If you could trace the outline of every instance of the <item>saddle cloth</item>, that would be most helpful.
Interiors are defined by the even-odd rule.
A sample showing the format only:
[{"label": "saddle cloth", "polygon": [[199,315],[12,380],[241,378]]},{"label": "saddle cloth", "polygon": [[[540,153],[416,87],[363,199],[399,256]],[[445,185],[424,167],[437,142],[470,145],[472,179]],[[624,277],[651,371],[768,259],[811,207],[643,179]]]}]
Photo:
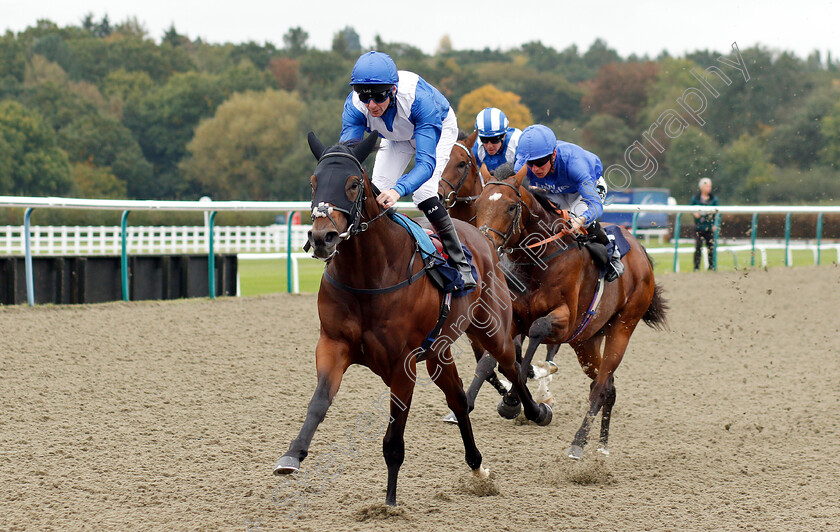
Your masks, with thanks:
[{"label": "saddle cloth", "polygon": [[[624,236],[619,226],[613,225],[602,225],[603,228],[608,237],[609,243],[606,247],[607,253],[607,262],[608,264],[613,255],[614,251],[617,247],[621,258],[622,256],[623,258],[630,249],[630,245]],[[606,263],[602,264],[596,260],[599,270],[599,274],[602,278],[606,273]]]},{"label": "saddle cloth", "polygon": [[[459,297],[471,293],[474,289],[463,291],[463,281],[457,268],[449,263],[448,257],[443,254],[439,238],[423,228],[415,221],[400,213],[394,212],[388,215],[392,220],[404,228],[417,243],[428,268],[428,275],[444,293],[452,292],[454,297]],[[462,248],[467,260],[471,265],[474,278],[478,278],[477,271],[473,263],[471,251],[462,244]],[[433,235],[436,243],[432,239]]]}]

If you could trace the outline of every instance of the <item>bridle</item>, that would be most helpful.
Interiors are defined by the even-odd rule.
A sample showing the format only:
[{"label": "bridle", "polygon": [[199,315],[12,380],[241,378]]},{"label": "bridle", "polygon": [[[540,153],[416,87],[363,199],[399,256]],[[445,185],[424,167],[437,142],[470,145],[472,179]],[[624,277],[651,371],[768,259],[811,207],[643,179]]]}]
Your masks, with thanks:
[{"label": "bridle", "polygon": [[503,185],[512,188],[517,195],[518,201],[513,219],[508,229],[504,233],[486,225],[482,225],[479,229],[488,239],[492,240],[489,234],[491,232],[501,237],[503,241],[501,245],[497,247],[496,251],[498,255],[507,254],[514,252],[514,247],[506,247],[513,236],[514,232],[520,225],[524,203],[521,196],[518,186],[502,181],[494,181],[486,183],[485,187],[492,185]]},{"label": "bridle", "polygon": [[[467,146],[459,142],[455,142],[454,145],[465,151],[467,155],[467,160],[462,173],[456,184],[454,185],[444,178],[440,178],[442,182],[449,186],[453,190],[445,196],[443,201],[444,207],[448,210],[459,202],[470,203],[476,200],[481,195],[467,196],[457,196],[457,194],[463,186],[466,179],[473,164],[473,159],[471,151]],[[483,189],[485,185],[479,169],[476,166],[476,173]]]},{"label": "bridle", "polygon": [[[319,159],[318,164],[330,157],[343,157],[351,160],[359,168],[359,176],[355,182],[361,189],[349,210],[337,206],[331,203],[321,202],[316,206],[313,199],[312,214],[312,220],[323,217],[327,217],[338,233],[339,229],[334,219],[331,215],[333,211],[337,210],[346,214],[350,222],[346,230],[338,235],[341,240],[347,240],[351,237],[367,230],[369,225],[384,215],[392,211],[392,208],[385,209],[372,218],[367,214],[366,207],[365,171],[360,161],[352,154],[341,152],[330,152],[325,154]],[[338,252],[338,244],[328,258],[314,257],[327,262]],[[304,246],[304,251],[308,251],[310,246],[309,240]],[[362,220],[368,218],[367,222]]]}]

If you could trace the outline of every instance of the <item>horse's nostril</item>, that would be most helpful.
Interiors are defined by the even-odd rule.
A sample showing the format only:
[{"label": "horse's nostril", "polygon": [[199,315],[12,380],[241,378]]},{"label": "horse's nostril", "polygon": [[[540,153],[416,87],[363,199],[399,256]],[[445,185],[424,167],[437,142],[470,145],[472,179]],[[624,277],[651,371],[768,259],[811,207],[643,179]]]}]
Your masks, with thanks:
[{"label": "horse's nostril", "polygon": [[335,241],[338,236],[338,232],[331,231],[325,235],[324,240],[326,244],[331,244]]}]

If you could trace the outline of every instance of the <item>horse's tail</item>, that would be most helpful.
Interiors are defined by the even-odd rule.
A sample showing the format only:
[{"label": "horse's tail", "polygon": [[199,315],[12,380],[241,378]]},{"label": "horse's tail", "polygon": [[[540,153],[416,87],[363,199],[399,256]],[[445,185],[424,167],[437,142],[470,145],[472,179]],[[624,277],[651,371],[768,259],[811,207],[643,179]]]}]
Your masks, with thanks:
[{"label": "horse's tail", "polygon": [[[659,284],[655,284],[653,296],[650,305],[642,317],[642,320],[649,326],[658,330],[664,330],[668,328],[666,317],[666,313],[669,308],[666,300],[663,296],[663,287]],[[653,262],[646,249],[645,252],[652,269],[653,269]]]}]

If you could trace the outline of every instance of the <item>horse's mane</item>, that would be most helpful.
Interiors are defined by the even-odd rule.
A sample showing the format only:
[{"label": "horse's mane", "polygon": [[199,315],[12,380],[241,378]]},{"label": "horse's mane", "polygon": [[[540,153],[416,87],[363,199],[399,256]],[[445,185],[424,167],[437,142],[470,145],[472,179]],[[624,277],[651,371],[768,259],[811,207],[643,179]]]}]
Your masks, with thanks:
[{"label": "horse's mane", "polygon": [[552,203],[548,196],[546,191],[540,188],[534,187],[527,187],[528,191],[532,194],[537,201],[548,213],[552,215],[556,215],[558,207]]},{"label": "horse's mane", "polygon": [[[537,201],[553,218],[557,216],[556,212],[557,208],[549,199],[546,191],[540,188],[531,186],[527,176],[523,180],[522,184],[534,197]],[[494,179],[501,181],[506,179],[514,175],[513,163],[508,162],[497,167],[493,173]]]}]

